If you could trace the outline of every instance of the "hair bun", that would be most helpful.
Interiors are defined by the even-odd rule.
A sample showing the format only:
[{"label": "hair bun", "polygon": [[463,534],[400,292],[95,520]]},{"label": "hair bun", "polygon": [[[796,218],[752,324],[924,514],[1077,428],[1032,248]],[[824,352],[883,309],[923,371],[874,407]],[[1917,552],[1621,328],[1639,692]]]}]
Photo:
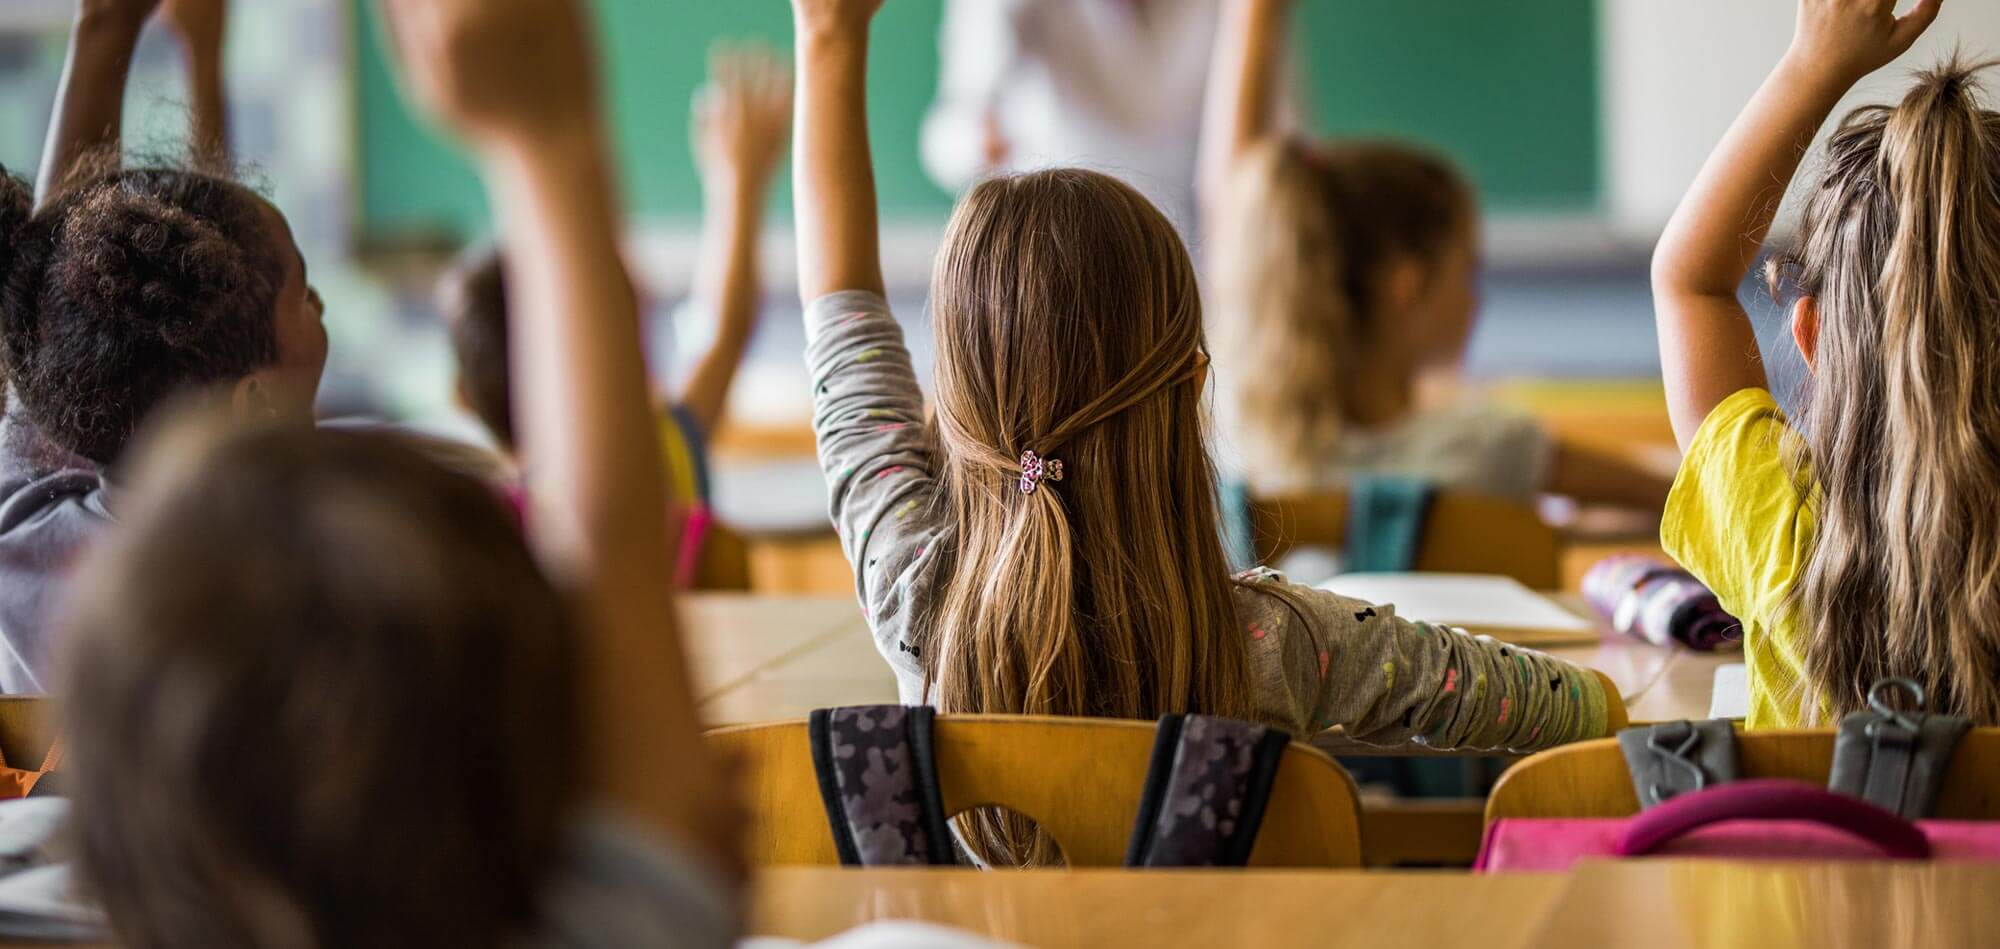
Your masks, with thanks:
[{"label": "hair bun", "polygon": [[64,266],[52,275],[67,300],[105,318],[126,320],[147,326],[164,344],[178,348],[196,344],[215,302],[245,291],[250,266],[245,249],[228,237],[220,227],[152,195],[116,184],[92,190],[66,215],[61,225],[61,243],[92,258],[85,266]]}]

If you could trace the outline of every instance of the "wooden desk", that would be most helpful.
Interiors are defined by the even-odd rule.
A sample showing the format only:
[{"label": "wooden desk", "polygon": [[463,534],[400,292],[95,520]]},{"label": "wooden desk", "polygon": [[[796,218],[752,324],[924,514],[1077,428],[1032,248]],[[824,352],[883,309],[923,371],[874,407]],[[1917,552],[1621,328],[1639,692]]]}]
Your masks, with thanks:
[{"label": "wooden desk", "polygon": [[2000,945],[2000,904],[1992,896],[2000,887],[2000,866],[1976,864],[1921,864],[1882,862],[1760,863],[1649,860],[1586,864],[1571,875],[1569,885],[1530,944],[1544,946],[1660,947],[1753,946],[1762,949],[1797,947],[1967,947]]},{"label": "wooden desk", "polygon": [[2000,905],[1990,897],[2000,885],[2000,866],[1966,864],[1662,862],[1587,863],[1572,874],[1479,876],[1415,872],[1064,871],[983,873],[971,870],[780,868],[760,873],[750,898],[751,933],[814,940],[878,919],[919,919],[1033,946],[1475,946],[1485,949],[1517,947],[1755,947],[1759,949],[1916,946],[1967,947],[2000,944]]},{"label": "wooden desk", "polygon": [[1421,873],[1077,870],[1073,871],[985,872],[953,869],[844,870],[832,868],[773,868],[761,872],[752,890],[749,930],[756,934],[816,940],[877,919],[920,919],[1037,947],[1198,946],[1474,946],[1490,949],[1524,946],[1566,884],[1562,876],[1522,875],[1483,877],[1443,873]]},{"label": "wooden desk", "polygon": [[765,596],[717,593],[684,595],[680,599],[682,631],[699,700],[738,685],[760,670],[777,665],[841,629],[844,624],[860,619],[852,598]]},{"label": "wooden desk", "polygon": [[[816,707],[897,702],[894,678],[875,648],[867,626],[851,598],[801,598],[782,601],[802,610],[823,612],[822,633],[716,688],[702,690],[702,711],[710,723],[718,725],[803,717]],[[1605,672],[1618,685],[1634,721],[1707,718],[1715,668],[1724,663],[1741,661],[1740,652],[1702,653],[1658,647],[1610,633],[1595,645],[1548,650],[1552,655]],[[730,628],[741,634],[765,636],[762,598],[735,597],[728,606],[712,605],[710,615],[730,615]],[[690,648],[699,656],[709,647],[698,644]],[[710,634],[691,631],[691,642]]]}]

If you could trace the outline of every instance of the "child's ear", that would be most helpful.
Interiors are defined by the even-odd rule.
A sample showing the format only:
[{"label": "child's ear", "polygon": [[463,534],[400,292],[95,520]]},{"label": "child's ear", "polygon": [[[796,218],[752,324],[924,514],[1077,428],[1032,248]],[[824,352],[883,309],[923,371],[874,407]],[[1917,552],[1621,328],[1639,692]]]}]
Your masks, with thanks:
[{"label": "child's ear", "polygon": [[1795,343],[1810,373],[1816,373],[1817,349],[1820,327],[1820,315],[1815,297],[1802,296],[1795,302],[1791,318],[1791,328]]},{"label": "child's ear", "polygon": [[1414,255],[1404,255],[1396,258],[1388,264],[1382,285],[1382,302],[1386,304],[1386,312],[1394,314],[1405,314],[1417,307],[1423,299],[1429,282],[1430,272],[1425,262]]}]

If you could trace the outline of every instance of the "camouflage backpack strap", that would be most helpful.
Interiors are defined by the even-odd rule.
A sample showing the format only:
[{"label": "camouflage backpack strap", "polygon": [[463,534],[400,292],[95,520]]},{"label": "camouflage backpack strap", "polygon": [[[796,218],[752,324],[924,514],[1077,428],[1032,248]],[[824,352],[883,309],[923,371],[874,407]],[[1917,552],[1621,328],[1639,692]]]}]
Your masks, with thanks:
[{"label": "camouflage backpack strap", "polygon": [[1158,867],[1245,866],[1255,842],[1278,768],[1291,737],[1283,732],[1259,725],[1214,716],[1173,714],[1162,717],[1125,862],[1127,867]]},{"label": "camouflage backpack strap", "polygon": [[808,721],[815,773],[841,863],[848,866],[949,865],[955,861],[936,775],[932,729],[935,713],[932,708],[883,705],[816,709]]}]

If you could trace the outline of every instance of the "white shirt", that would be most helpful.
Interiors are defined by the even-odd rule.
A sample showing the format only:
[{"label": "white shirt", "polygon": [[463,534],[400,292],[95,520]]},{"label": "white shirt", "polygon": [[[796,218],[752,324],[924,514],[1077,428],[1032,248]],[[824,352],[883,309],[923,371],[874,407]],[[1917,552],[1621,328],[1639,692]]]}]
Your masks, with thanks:
[{"label": "white shirt", "polygon": [[[928,172],[943,188],[961,189],[985,173],[1075,165],[1115,175],[1145,193],[1186,234],[1193,221],[1194,183],[1205,86],[1219,18],[1219,0],[949,0],[944,14],[940,88],[923,128],[923,157]],[[998,168],[987,167],[986,145],[989,115],[1008,150]]]}]

